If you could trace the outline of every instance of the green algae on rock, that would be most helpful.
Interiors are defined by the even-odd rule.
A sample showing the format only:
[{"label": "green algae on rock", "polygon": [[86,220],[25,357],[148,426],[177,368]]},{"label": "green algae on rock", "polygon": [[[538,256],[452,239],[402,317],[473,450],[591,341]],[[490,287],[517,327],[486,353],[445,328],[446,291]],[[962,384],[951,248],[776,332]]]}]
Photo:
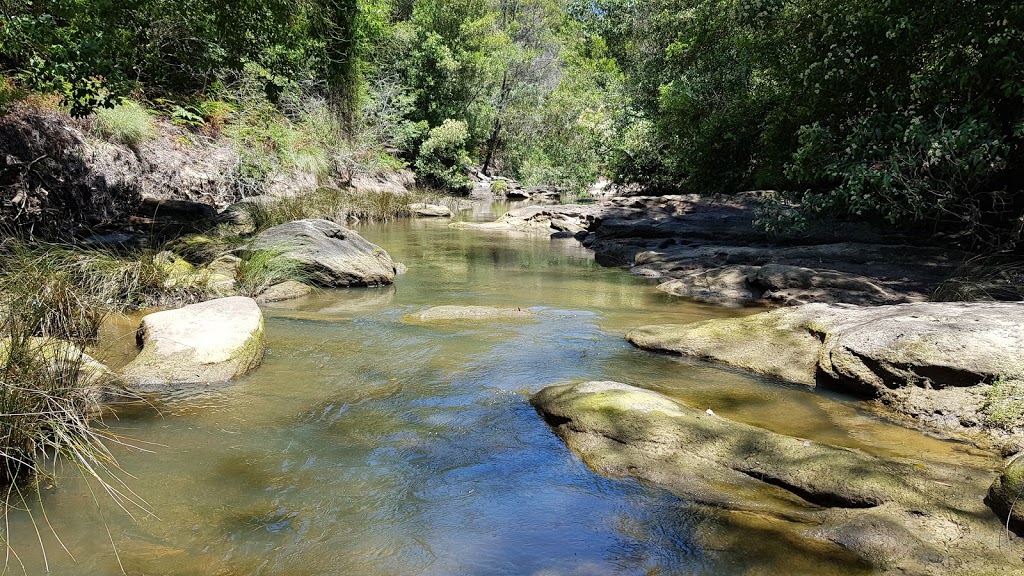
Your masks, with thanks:
[{"label": "green algae on rock", "polygon": [[1005,555],[998,553],[1002,526],[981,501],[987,471],[937,463],[925,466],[901,459],[877,457],[845,448],[803,440],[727,420],[709,412],[688,407],[658,393],[615,382],[550,385],[532,396],[530,402],[558,435],[596,472],[613,476],[630,476],[649,481],[700,507],[706,507],[727,526],[734,526],[753,537],[771,537],[827,558],[839,553],[851,553],[883,574],[988,574],[1007,569]]},{"label": "green algae on rock", "polygon": [[698,358],[813,387],[820,386],[863,397],[878,399],[891,409],[930,425],[959,432],[986,424],[982,408],[985,396],[981,391],[1000,379],[1020,379],[1024,374],[1024,359],[1019,352],[1024,346],[1024,303],[912,303],[878,307],[814,304],[778,310],[737,319],[713,320],[691,324],[647,326],[630,331],[625,338],[638,347]]},{"label": "green algae on rock", "polygon": [[435,306],[416,313],[408,314],[403,317],[403,321],[409,323],[426,323],[472,321],[531,320],[534,316],[532,310],[519,308],[503,308],[484,306]]}]

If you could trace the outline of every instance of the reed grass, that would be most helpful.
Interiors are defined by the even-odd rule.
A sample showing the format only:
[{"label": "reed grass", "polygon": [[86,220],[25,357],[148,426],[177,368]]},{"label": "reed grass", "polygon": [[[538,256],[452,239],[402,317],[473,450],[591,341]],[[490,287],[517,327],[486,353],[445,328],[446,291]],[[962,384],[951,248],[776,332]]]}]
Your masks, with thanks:
[{"label": "reed grass", "polygon": [[955,270],[933,293],[932,298],[938,301],[1024,301],[1024,262],[1018,254],[983,254],[968,259]]},{"label": "reed grass", "polygon": [[[22,507],[27,513],[39,536],[40,526],[47,524],[45,510],[34,514],[26,503],[31,497],[40,495],[40,481],[51,477],[53,464],[68,463],[123,509],[146,508],[146,504],[120,478],[120,470],[110,446],[126,443],[124,439],[106,430],[98,416],[101,397],[128,394],[107,369],[84,353],[87,345],[93,342],[105,317],[142,305],[150,292],[160,289],[161,275],[151,259],[127,259],[101,252],[83,252],[56,246],[33,246],[11,238],[0,242],[0,500],[0,514],[5,517],[11,508]],[[6,543],[5,531],[0,529],[0,542]],[[8,557],[18,555],[8,548]]]},{"label": "reed grass", "polygon": [[357,221],[384,221],[410,215],[410,205],[422,201],[422,195],[416,192],[402,193],[344,190],[333,188],[322,188],[315,191],[294,197],[278,199],[272,202],[246,202],[241,205],[248,221],[254,226],[257,232],[297,220],[320,218],[336,222]]},{"label": "reed grass", "polygon": [[308,284],[310,277],[306,271],[303,263],[285,256],[287,249],[281,249],[245,251],[238,268],[236,280],[236,289],[240,295],[252,297],[258,296],[272,286],[289,280]]}]

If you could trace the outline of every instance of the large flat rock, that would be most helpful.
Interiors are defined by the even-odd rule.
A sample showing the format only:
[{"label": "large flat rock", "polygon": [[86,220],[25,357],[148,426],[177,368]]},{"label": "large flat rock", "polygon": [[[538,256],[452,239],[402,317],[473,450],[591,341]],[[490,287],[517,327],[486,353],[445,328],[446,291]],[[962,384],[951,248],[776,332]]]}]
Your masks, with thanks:
[{"label": "large flat rock", "polygon": [[528,206],[511,210],[494,222],[477,223],[465,222],[457,222],[450,225],[451,227],[492,231],[515,232],[550,235],[559,233],[572,235],[583,231],[594,221],[601,208],[594,205],[556,205],[554,206]]},{"label": "large flat rock", "polygon": [[898,459],[879,457],[844,448],[787,436],[729,420],[679,403],[658,393],[614,382],[549,385],[529,400],[558,436],[595,471],[612,476],[630,476],[647,480],[712,513],[719,524],[756,538],[768,538],[820,554],[823,560],[850,552],[883,574],[1008,574],[1024,568],[1024,547],[1019,539],[1006,540],[1000,520],[981,502],[991,471],[930,463],[926,465]]},{"label": "large flat rock", "polygon": [[921,245],[927,236],[909,231],[885,231],[865,224],[837,223],[821,226],[794,237],[768,237],[754,225],[762,192],[748,192],[731,195],[705,196],[690,195],[617,197],[604,201],[588,223],[583,241],[602,265],[630,267],[635,274],[662,280],[661,290],[683,298],[734,306],[763,302],[788,306],[810,303],[844,303],[880,305],[926,300],[968,256],[955,250]]},{"label": "large flat rock", "polygon": [[139,331],[139,337],[142,347],[140,354],[122,370],[122,376],[129,386],[138,390],[162,390],[188,385],[226,382],[249,372],[259,366],[264,356],[264,323],[262,313],[254,300],[243,297],[229,297],[144,316]]},{"label": "large flat rock", "polygon": [[[706,321],[692,324],[647,326],[630,331],[625,338],[639,347],[703,359],[810,386],[822,386],[863,397],[880,399],[891,407],[931,423],[970,427],[984,424],[983,409],[985,394],[998,379],[1024,379],[1024,303],[912,303],[897,305],[869,307],[815,304],[787,308],[741,318]],[[974,394],[961,394],[962,389],[974,390]]]},{"label": "large flat rock", "polygon": [[362,238],[359,234],[340,225],[326,220],[312,219],[295,221],[271,228],[259,234],[252,243],[250,250],[280,251],[280,257],[299,261],[311,282],[324,287],[357,287],[386,285],[393,283],[396,275],[396,265],[388,253],[378,246]]}]

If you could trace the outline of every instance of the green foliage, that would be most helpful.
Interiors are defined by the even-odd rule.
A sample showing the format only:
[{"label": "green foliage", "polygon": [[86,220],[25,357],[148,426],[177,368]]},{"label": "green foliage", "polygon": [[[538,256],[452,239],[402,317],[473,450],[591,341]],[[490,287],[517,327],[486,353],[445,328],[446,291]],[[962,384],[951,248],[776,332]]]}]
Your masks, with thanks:
[{"label": "green foliage", "polygon": [[346,144],[342,134],[341,119],[331,111],[327,100],[302,92],[296,87],[285,84],[281,86],[280,104],[275,104],[265,97],[263,86],[274,79],[268,71],[255,65],[248,65],[245,74],[231,90],[232,104],[217,101],[217,105],[208,102],[209,115],[218,112],[230,116],[232,120],[224,129],[224,133],[234,141],[239,153],[239,160],[232,179],[236,197],[241,198],[262,194],[270,176],[278,172],[297,171],[310,173],[322,178],[340,170]]},{"label": "green foliage", "polygon": [[153,119],[149,112],[139,104],[129,101],[125,101],[111,108],[101,108],[96,110],[95,117],[95,130],[99,136],[112,142],[116,142],[135,146],[148,139],[155,137],[156,131]]},{"label": "green foliage", "polygon": [[574,3],[574,14],[604,40],[624,73],[635,118],[620,126],[623,145],[613,164],[620,180],[666,191],[731,192],[755,187],[798,191],[776,205],[786,212],[772,217],[768,206],[761,222],[779,226],[828,218],[872,219],[896,224],[930,222],[934,228],[959,231],[966,241],[1002,245],[1019,240],[1020,228],[1014,224],[1024,210],[1019,176],[1024,154],[1020,139],[1024,120],[1024,5],[1006,0],[946,0],[913,4],[891,0],[654,0],[650,2],[609,0]]},{"label": "green foliage", "polygon": [[494,194],[499,195],[504,195],[509,189],[509,183],[505,180],[497,180],[491,183],[491,190]]},{"label": "green foliage", "polygon": [[[221,0],[148,0],[113,2],[106,0],[10,0],[4,4],[4,25],[0,27],[0,66],[13,72],[26,89],[63,94],[75,114],[84,115],[141,89],[151,98],[186,99],[196,94],[210,91],[225,80],[231,81],[250,63],[260,66],[273,75],[294,82],[318,79],[339,110],[350,109],[358,86],[359,4],[356,0],[310,0],[302,2],[279,0],[254,0],[240,3]],[[276,85],[266,85],[268,99],[277,101]]]},{"label": "green foliage", "polygon": [[416,163],[419,176],[437,186],[454,192],[467,193],[472,189],[472,184],[466,171],[469,161],[466,146],[469,136],[467,124],[459,120],[445,120],[441,125],[431,130],[428,137],[421,147]]}]

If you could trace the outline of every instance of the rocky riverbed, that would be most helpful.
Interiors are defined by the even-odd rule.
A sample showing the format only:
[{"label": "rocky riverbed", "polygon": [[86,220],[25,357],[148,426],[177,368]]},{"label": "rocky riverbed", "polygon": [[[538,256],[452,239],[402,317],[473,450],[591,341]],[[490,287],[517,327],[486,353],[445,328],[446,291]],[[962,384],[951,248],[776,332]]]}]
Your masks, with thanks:
[{"label": "rocky riverbed", "polygon": [[754,227],[759,195],[751,193],[731,196],[701,197],[695,195],[618,197],[587,205],[529,206],[511,211],[493,223],[455,225],[495,231],[515,231],[576,237],[593,250],[598,261],[609,266],[627,266],[634,273],[660,280],[659,290],[684,298],[730,306],[759,304],[790,305],[819,302],[873,305],[925,301],[969,255],[951,249],[920,246],[920,237],[880,231],[867,226],[848,224],[810,232],[804,237],[773,241]]},{"label": "rocky riverbed", "polygon": [[531,402],[561,438],[593,468],[605,474],[644,478],[690,501],[725,511],[738,530],[781,534],[793,545],[831,555],[850,552],[880,572],[898,574],[995,574],[1008,569],[999,543],[1024,529],[1016,503],[1022,487],[1020,412],[1024,412],[1024,302],[953,303],[928,301],[969,255],[953,249],[923,246],[918,238],[851,225],[815,231],[803,237],[774,242],[754,228],[757,194],[722,197],[679,196],[615,198],[587,206],[534,206],[513,210],[492,224],[468,225],[476,229],[576,237],[605,265],[628,267],[634,274],[660,280],[658,289],[681,299],[729,306],[772,305],[784,308],[745,317],[637,327],[625,335],[637,347],[742,370],[788,383],[835,391],[867,400],[882,417],[967,440],[1007,457],[1001,473],[969,472],[956,466],[919,468],[909,462],[880,458],[782,435],[718,418],[643,389],[612,382],[556,385],[533,396]]}]

